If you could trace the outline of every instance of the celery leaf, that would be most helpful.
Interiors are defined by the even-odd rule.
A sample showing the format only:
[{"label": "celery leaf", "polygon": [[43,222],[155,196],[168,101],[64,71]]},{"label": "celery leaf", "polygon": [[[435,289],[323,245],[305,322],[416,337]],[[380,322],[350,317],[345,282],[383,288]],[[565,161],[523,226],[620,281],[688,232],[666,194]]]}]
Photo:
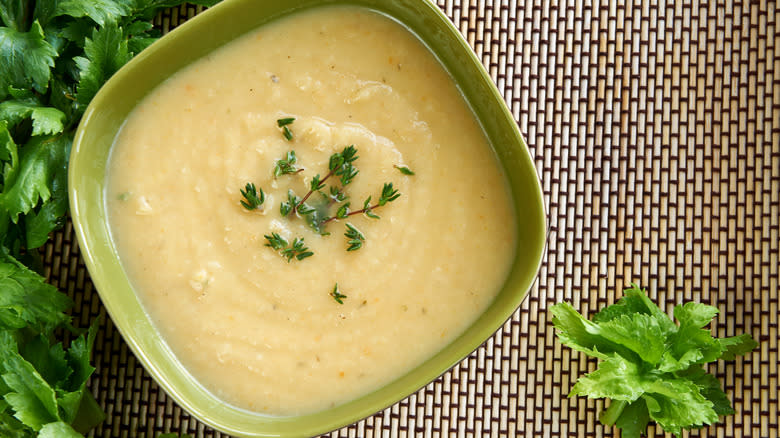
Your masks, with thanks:
[{"label": "celery leaf", "polygon": [[107,80],[133,56],[128,49],[128,43],[124,36],[122,29],[113,21],[104,26],[94,30],[91,38],[87,39],[85,45],[85,56],[74,58],[80,74],[76,97],[79,103],[86,106],[102,85]]},{"label": "celery leaf", "polygon": [[0,27],[0,98],[7,96],[9,87],[24,89],[31,88],[42,94],[46,92],[57,53],[50,43],[46,41],[41,25],[36,20],[27,32],[22,32],[9,27]]},{"label": "celery leaf", "polygon": [[732,359],[738,355],[746,354],[758,345],[749,334],[719,339],[714,337],[706,327],[718,313],[718,308],[700,303],[687,303],[676,306],[674,312],[677,323],[653,303],[642,289],[633,284],[619,301],[603,309],[590,320],[586,319],[567,303],[560,303],[551,307],[552,319],[560,341],[571,348],[599,359],[597,370],[579,378],[571,390],[569,396],[582,395],[592,398],[606,398],[612,401],[599,418],[605,426],[618,426],[624,438],[637,438],[643,434],[650,420],[654,421],[666,431],[679,436],[683,429],[698,428],[718,421],[719,416],[734,413],[731,405],[717,378],[704,370],[703,365],[720,359]]}]

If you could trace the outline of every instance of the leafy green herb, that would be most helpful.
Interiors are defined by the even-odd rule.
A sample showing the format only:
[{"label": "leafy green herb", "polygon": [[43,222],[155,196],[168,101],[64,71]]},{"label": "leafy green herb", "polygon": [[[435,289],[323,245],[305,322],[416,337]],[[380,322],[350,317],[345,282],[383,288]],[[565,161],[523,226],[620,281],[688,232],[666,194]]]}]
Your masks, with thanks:
[{"label": "leafy green herb", "polygon": [[[91,37],[86,39],[84,48],[85,56],[74,57],[74,61],[81,72],[81,80],[76,89],[76,98],[78,103],[85,106],[95,95],[102,84],[134,56],[130,51],[128,43],[123,30],[116,22],[108,21],[101,28],[93,30]],[[108,52],[111,56],[105,56]]]},{"label": "leafy green herb", "polygon": [[336,214],[335,218],[340,219],[342,219],[348,217],[350,213],[349,207],[350,203],[346,202],[339,207],[336,213]]},{"label": "leafy green herb", "polygon": [[295,165],[297,161],[297,158],[294,150],[292,150],[287,152],[285,158],[280,159],[276,160],[274,171],[274,175],[277,177],[284,175],[290,174],[294,174],[302,171],[303,169],[299,168]]},{"label": "leafy green herb", "polygon": [[287,201],[280,203],[280,213],[283,217],[287,217],[291,213],[292,213],[297,206],[301,199],[295,195],[294,191],[290,189],[288,192],[288,197]]},{"label": "leafy green herb", "polygon": [[370,196],[365,200],[361,209],[353,211],[348,211],[349,203],[343,204],[337,211],[335,216],[326,219],[321,223],[324,225],[336,219],[340,219],[359,214],[365,214],[368,218],[379,219],[380,217],[373,212],[373,210],[395,200],[402,195],[394,188],[392,183],[385,183],[382,190],[379,200],[376,204],[371,204],[372,197]]},{"label": "leafy green herb", "polygon": [[321,190],[325,186],[324,182],[320,180],[320,178],[319,173],[312,178],[312,179],[310,183],[310,191],[313,192]]},{"label": "leafy green herb", "polygon": [[351,183],[354,178],[358,173],[358,170],[351,164],[358,158],[357,151],[353,144],[344,148],[340,153],[336,153],[331,156],[329,160],[329,168],[330,172],[327,176],[334,175],[339,176],[342,187],[346,186]]},{"label": "leafy green herb", "polygon": [[372,211],[374,207],[379,206],[379,204],[374,205],[376,206],[371,206],[370,202],[371,200],[371,196],[369,196],[364,202],[363,207],[362,209],[356,212],[349,213],[352,214],[364,213],[367,217],[375,219],[379,219],[381,218]]},{"label": "leafy green herb", "polygon": [[338,283],[336,283],[333,289],[330,293],[329,295],[334,298],[334,300],[338,303],[343,305],[344,304],[343,299],[348,297],[345,295],[340,293]]},{"label": "leafy green herb", "polygon": [[265,199],[265,194],[261,188],[258,195],[256,187],[254,183],[247,183],[244,190],[243,188],[240,192],[245,199],[240,201],[241,205],[248,210],[255,210],[264,203]]},{"label": "leafy green herb", "polygon": [[296,118],[292,117],[287,117],[289,118],[285,118],[279,119],[277,121],[277,126],[281,128],[294,122]]},{"label": "leafy green herb", "polygon": [[266,235],[264,236],[269,242],[265,245],[270,247],[275,250],[280,250],[286,248],[289,244],[286,239],[285,239],[275,232],[270,235]]},{"label": "leafy green herb", "polygon": [[329,190],[329,197],[327,194],[325,198],[329,198],[332,202],[336,202],[338,203],[343,202],[347,199],[346,195],[342,189],[334,186],[331,186]]},{"label": "leafy green herb", "polygon": [[412,176],[416,174],[410,169],[406,166],[394,165],[395,168],[399,170],[402,174],[409,176]]},{"label": "leafy green herb", "polygon": [[383,206],[388,203],[393,201],[400,197],[400,193],[394,188],[392,183],[385,183],[383,187],[381,195],[377,206]]},{"label": "leafy green herb", "polygon": [[345,147],[342,151],[332,154],[329,160],[329,171],[334,172],[338,171],[341,169],[343,169],[346,164],[350,164],[358,158],[357,154],[357,150],[354,145],[350,145]]},{"label": "leafy green herb", "polygon": [[[5,97],[9,92],[9,87],[20,89],[32,89],[41,94],[46,93],[53,68],[58,55],[57,51],[47,39],[39,20],[16,27],[0,27],[0,58],[2,62],[0,66],[0,97]],[[12,2],[5,2],[1,7],[5,11]]]},{"label": "leafy green herb", "polygon": [[0,375],[5,385],[0,384],[0,431],[11,436],[34,436],[34,431],[67,431],[70,435],[64,433],[50,436],[80,436],[74,427],[80,423],[78,432],[85,433],[105,417],[86,388],[87,381],[94,369],[89,364],[92,346],[98,325],[94,324],[87,333],[80,335],[71,341],[69,347],[51,341],[57,329],[66,329],[78,334],[70,324],[70,318],[65,313],[73,304],[69,298],[44,281],[43,277],[26,268],[3,249],[0,253],[0,282],[3,292],[0,301]]},{"label": "leafy green herb", "polygon": [[305,216],[309,214],[314,212],[315,210],[314,208],[305,203],[302,202],[297,205],[297,211],[300,215]]},{"label": "leafy green herb", "polygon": [[277,126],[282,129],[283,136],[289,141],[293,139],[293,135],[291,130],[289,129],[289,125],[295,121],[295,118],[291,117],[286,118],[277,119]]},{"label": "leafy green herb", "polygon": [[347,230],[344,235],[347,237],[349,246],[346,251],[354,251],[361,248],[365,240],[364,235],[355,227],[351,223],[346,223]]},{"label": "leafy green herb", "polygon": [[[365,201],[362,209],[354,211],[349,210],[350,203],[344,189],[351,183],[359,171],[353,164],[358,159],[357,150],[352,144],[329,156],[328,165],[328,172],[323,178],[317,173],[308,183],[309,189],[303,197],[298,197],[293,189],[288,189],[287,200],[280,202],[279,211],[282,217],[302,217],[310,227],[322,235],[329,235],[325,228],[328,223],[337,219],[344,219],[353,215],[364,214],[368,217],[379,219],[373,210],[397,199],[401,195],[390,182],[384,184],[377,203],[372,205],[370,195]],[[300,259],[313,255],[307,248],[303,247],[303,239],[296,239],[291,246],[276,233],[264,236],[268,239],[267,245],[280,252],[289,260],[295,257]],[[274,169],[275,176],[297,173],[303,170],[296,166],[297,160],[295,153],[292,149],[285,157],[276,161]],[[246,201],[241,201],[244,207],[251,210],[264,202],[264,192],[259,188],[260,196],[256,195],[257,188],[249,182],[241,192]],[[353,251],[362,247],[365,237],[358,229],[348,223],[346,235],[348,239],[348,251]],[[325,190],[327,181],[334,176],[339,177],[339,182]],[[320,193],[321,199],[311,204],[307,203],[313,193]],[[290,124],[294,119],[278,119],[277,124],[281,127]],[[332,204],[339,204],[334,215],[330,217]]]},{"label": "leafy green herb", "polygon": [[[159,34],[149,22],[160,9],[181,4],[178,0],[12,0],[0,2],[0,437],[79,437],[101,421],[105,416],[85,386],[93,370],[89,362],[97,325],[84,333],[75,329],[66,313],[74,303],[30,267],[42,267],[38,248],[47,242],[50,233],[66,222],[68,209],[67,186],[67,161],[76,128],[86,107],[105,81],[136,54],[154,41]],[[56,340],[65,330],[72,333],[70,342]],[[194,0],[196,4],[213,5],[215,0]]]},{"label": "leafy green herb", "polygon": [[[359,157],[356,155],[357,149],[352,145],[345,147],[341,152],[333,153],[329,159],[329,172],[321,179],[318,173],[310,183],[310,189],[301,199],[288,194],[287,204],[279,208],[283,216],[287,216],[291,213],[297,213],[305,216],[318,210],[308,206],[305,203],[314,192],[318,192],[325,187],[325,182],[332,176],[340,176],[341,186],[340,188],[331,187],[331,197],[339,202],[344,201],[346,197],[343,192],[344,186],[348,185],[357,174],[358,170],[351,164]],[[309,222],[318,232],[322,232],[321,226],[325,221],[309,218]]]},{"label": "leafy green herb", "polygon": [[679,436],[683,429],[697,428],[717,422],[719,416],[733,413],[731,406],[717,379],[703,369],[704,364],[721,359],[727,360],[751,351],[758,345],[749,334],[726,338],[714,338],[705,327],[719,313],[717,308],[703,304],[690,302],[674,307],[677,324],[652,302],[638,285],[632,284],[617,303],[603,309],[589,321],[582,316],[568,303],[560,303],[550,308],[558,337],[563,344],[600,360],[598,369],[578,379],[569,394],[611,399],[610,406],[600,415],[600,421],[607,426],[616,425],[622,432],[623,438],[638,437],[645,431],[649,421],[655,421],[666,431]]},{"label": "leafy green herb", "polygon": [[304,245],[304,238],[300,238],[296,237],[291,244],[277,233],[274,232],[270,235],[264,235],[268,242],[264,245],[280,252],[279,253],[289,262],[294,258],[302,260],[315,254]]}]

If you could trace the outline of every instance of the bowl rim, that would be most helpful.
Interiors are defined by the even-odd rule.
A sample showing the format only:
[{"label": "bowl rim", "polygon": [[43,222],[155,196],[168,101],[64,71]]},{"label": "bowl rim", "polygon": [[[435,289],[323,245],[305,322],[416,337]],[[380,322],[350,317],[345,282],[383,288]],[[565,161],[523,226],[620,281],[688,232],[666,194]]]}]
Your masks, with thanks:
[{"label": "bowl rim", "polygon": [[[506,103],[476,54],[447,16],[435,5],[426,0],[396,0],[386,3],[420,8],[454,48],[467,64],[468,74],[476,78],[487,93],[485,105],[497,108],[499,123],[511,120],[510,136],[516,142],[514,159],[522,161],[517,166],[532,172],[522,176],[529,184],[533,179],[533,187],[528,187],[537,209],[534,213],[539,236],[531,243],[534,263],[523,277],[522,286],[486,323],[473,322],[466,332],[474,328],[477,333],[469,333],[468,342],[458,348],[450,348],[466,336],[464,332],[419,365],[397,379],[364,396],[333,408],[310,415],[297,416],[269,416],[230,406],[234,414],[277,422],[277,428],[247,428],[233,425],[225,416],[214,416],[213,409],[224,402],[201,386],[195,393],[211,399],[206,401],[183,394],[175,382],[171,382],[171,370],[163,370],[147,350],[149,342],[173,355],[159,335],[141,339],[130,328],[132,323],[107,291],[112,289],[105,275],[105,264],[100,255],[106,251],[116,254],[112,241],[98,242],[90,234],[94,226],[88,212],[96,208],[105,209],[104,204],[96,207],[85,193],[95,189],[95,177],[86,183],[82,171],[94,171],[95,164],[87,151],[91,140],[87,136],[92,126],[100,123],[101,113],[111,113],[113,96],[136,74],[164,57],[175,42],[191,36],[201,28],[218,23],[245,7],[251,7],[253,0],[226,0],[188,20],[142,52],[116,73],[101,89],[87,108],[74,138],[68,180],[72,221],[85,263],[103,303],[121,335],[141,364],[160,386],[181,406],[205,424],[228,433],[240,436],[284,436],[321,434],[345,426],[391,406],[427,385],[459,363],[491,338],[512,316],[536,282],[546,248],[549,230],[547,205],[542,196],[542,187],[527,145]],[[298,0],[282,14],[267,16],[257,27],[291,13],[315,7],[354,5],[376,11],[400,23],[424,43],[454,80],[453,74],[440,57],[430,38],[426,38],[395,15],[383,0]],[[461,93],[485,132],[489,135],[473,101]],[[179,363],[172,363],[175,372],[190,375]],[[252,30],[247,29],[216,45],[222,45]],[[400,389],[381,396],[376,394],[390,387]],[[429,370],[422,370],[429,363],[440,364]],[[301,418],[309,425],[294,426]],[[191,375],[188,384],[200,385]],[[500,159],[506,173],[505,161]],[[188,63],[200,58],[195,56]]]}]

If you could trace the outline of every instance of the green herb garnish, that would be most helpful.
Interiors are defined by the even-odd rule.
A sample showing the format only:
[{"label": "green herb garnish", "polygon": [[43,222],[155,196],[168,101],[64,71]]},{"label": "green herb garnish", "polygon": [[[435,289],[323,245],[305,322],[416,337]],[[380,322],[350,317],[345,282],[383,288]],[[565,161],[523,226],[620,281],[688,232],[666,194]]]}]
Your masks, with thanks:
[{"label": "green herb garnish", "polygon": [[[282,217],[302,217],[310,227],[321,235],[330,235],[324,228],[329,222],[364,213],[367,217],[379,219],[373,210],[397,199],[401,194],[393,187],[393,183],[385,183],[376,203],[372,204],[370,195],[365,201],[361,209],[354,211],[349,210],[350,203],[345,188],[352,182],[359,172],[353,163],[358,159],[357,150],[352,144],[329,156],[328,165],[328,173],[322,178],[318,173],[309,181],[307,193],[302,197],[297,196],[294,190],[288,189],[287,200],[280,202],[279,212]],[[300,260],[314,254],[303,245],[303,239],[296,238],[291,245],[276,233],[265,236],[268,241],[266,245],[278,251],[289,261],[293,258]],[[275,161],[274,176],[297,173],[303,170],[296,166],[297,158],[295,151],[289,150],[284,158]],[[265,195],[262,189],[257,189],[251,182],[241,192],[245,199],[241,203],[249,211],[264,203]],[[364,234],[351,224],[347,223],[345,235],[348,239],[347,251],[354,251],[361,248],[366,240]],[[321,199],[311,204],[307,203],[313,193],[320,193]],[[285,126],[295,119],[290,118],[277,120],[278,126]],[[334,176],[338,178],[338,183],[331,185],[326,191],[326,182]],[[333,203],[337,205],[335,215],[330,216]]]},{"label": "green herb garnish", "polygon": [[[329,159],[329,171],[321,180],[318,173],[311,181],[309,191],[301,198],[296,198],[295,204],[288,200],[291,205],[290,212],[304,215],[312,212],[315,209],[306,207],[305,203],[313,193],[319,191],[325,187],[325,182],[332,176],[340,176],[341,186],[334,192],[331,186],[331,193],[336,195],[336,199],[346,199],[343,193],[343,188],[351,182],[353,178],[357,175],[358,171],[352,164],[358,157],[356,154],[358,150],[352,145],[345,147],[341,152],[333,153]],[[301,211],[303,208],[306,212]]]},{"label": "green herb garnish", "polygon": [[385,183],[383,187],[381,195],[377,206],[383,206],[388,203],[393,201],[400,197],[400,193],[394,188],[392,183]]},{"label": "green herb garnish", "polygon": [[288,193],[288,197],[287,201],[280,202],[280,213],[284,218],[291,214],[297,206],[300,201],[300,198],[296,196],[293,190],[289,188]]},{"label": "green herb garnish", "polygon": [[330,293],[329,295],[334,298],[334,300],[338,303],[343,305],[344,304],[343,299],[348,297],[345,295],[340,293],[338,283],[336,283],[333,289]]},{"label": "green herb garnish", "polygon": [[328,218],[323,221],[323,225],[337,219],[342,219],[353,215],[364,214],[368,217],[375,219],[381,218],[373,212],[373,210],[397,199],[401,194],[394,188],[392,183],[385,183],[382,190],[379,200],[376,204],[371,204],[372,197],[370,196],[365,200],[361,209],[353,211],[349,211],[349,203],[343,204],[337,211],[335,216]]},{"label": "green herb garnish", "polygon": [[338,203],[346,201],[346,195],[342,189],[334,186],[331,186],[329,190],[329,195],[325,195],[325,197],[330,199],[332,202],[336,202]]},{"label": "green herb garnish", "polygon": [[300,238],[296,237],[291,244],[277,233],[274,232],[270,235],[263,236],[269,241],[265,245],[277,251],[290,262],[294,258],[301,260],[314,255],[304,243],[304,238]]},{"label": "green herb garnish", "polygon": [[277,126],[281,128],[294,122],[296,118],[292,117],[287,117],[289,118],[285,118],[279,119],[277,121]]},{"label": "green herb garnish", "polygon": [[758,345],[749,334],[726,338],[714,338],[706,327],[718,313],[718,309],[708,305],[691,302],[675,306],[674,313],[677,324],[652,302],[640,287],[633,283],[618,302],[603,309],[589,321],[582,316],[568,303],[560,303],[550,308],[558,337],[563,344],[600,360],[598,369],[580,378],[572,388],[570,396],[579,395],[611,399],[609,406],[599,417],[604,426],[618,426],[624,438],[639,437],[652,419],[666,431],[679,436],[683,429],[698,428],[718,421],[719,416],[734,413],[729,401],[716,378],[705,371],[703,365],[720,359],[729,360],[752,351]]},{"label": "green herb garnish", "polygon": [[373,206],[370,205],[371,199],[370,195],[364,202],[362,209],[355,212],[350,213],[347,215],[355,214],[364,213],[367,217],[375,219],[380,219],[380,217],[372,212],[373,208],[378,207],[379,203]]},{"label": "green herb garnish", "polygon": [[409,176],[412,176],[416,174],[410,169],[406,166],[394,165],[395,168],[399,170],[402,174]]},{"label": "green herb garnish", "polygon": [[262,189],[259,190],[259,196],[254,183],[247,183],[244,190],[243,188],[240,192],[244,198],[244,199],[240,201],[241,205],[248,210],[254,210],[264,203],[265,199],[265,195]]},{"label": "green herb garnish", "polygon": [[328,176],[333,175],[339,176],[342,187],[346,186],[351,183],[352,179],[358,174],[358,170],[351,164],[358,158],[357,153],[357,149],[352,145],[345,147],[342,152],[333,154],[330,158],[329,163],[329,172]]},{"label": "green herb garnish", "polygon": [[350,212],[349,208],[350,204],[349,202],[345,202],[338,208],[336,213],[335,218],[340,219],[341,219],[345,218],[349,216]]},{"label": "green herb garnish", "polygon": [[274,176],[277,177],[284,175],[291,174],[295,174],[299,172],[303,171],[303,169],[296,166],[297,161],[297,157],[294,150],[287,151],[286,157],[276,160],[274,168]]},{"label": "green herb garnish", "polygon": [[347,230],[344,234],[348,241],[348,245],[347,251],[354,251],[361,248],[365,240],[364,235],[355,227],[351,223],[346,223]]},{"label": "green herb garnish", "polygon": [[293,139],[293,135],[291,130],[290,130],[288,125],[292,124],[295,121],[295,117],[290,117],[277,120],[277,126],[282,129],[283,136],[289,141]]}]

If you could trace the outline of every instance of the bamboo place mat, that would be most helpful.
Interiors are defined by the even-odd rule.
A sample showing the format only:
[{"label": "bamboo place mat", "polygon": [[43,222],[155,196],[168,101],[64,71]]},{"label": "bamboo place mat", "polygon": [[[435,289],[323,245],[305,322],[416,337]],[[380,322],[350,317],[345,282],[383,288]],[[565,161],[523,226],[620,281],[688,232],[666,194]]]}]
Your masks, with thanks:
[{"label": "bamboo place mat", "polygon": [[[464,34],[502,92],[530,146],[549,211],[549,243],[538,278],[527,299],[500,331],[459,365],[412,396],[378,414],[331,434],[335,437],[464,436],[586,437],[617,436],[597,423],[602,403],[566,396],[577,377],[594,368],[595,362],[558,344],[547,308],[564,299],[589,315],[614,300],[629,282],[639,282],[666,311],[681,300],[696,300],[717,306],[721,312],[712,328],[719,337],[751,332],[761,345],[752,355],[709,368],[720,378],[737,412],[719,424],[684,436],[743,437],[778,437],[778,299],[780,244],[780,10],[775,2],[599,1],[438,1],[439,5]],[[75,321],[85,327],[93,318],[104,315],[93,353],[97,369],[90,387],[109,417],[92,434],[97,437],[155,437],[161,432],[190,433],[197,437],[224,437],[184,413],[152,380],[135,359],[106,315],[82,262],[71,227],[56,234],[45,253],[50,280],[76,299]],[[163,14],[156,23],[164,32],[200,11],[186,6]],[[660,429],[650,429],[649,436],[662,436]]]}]

